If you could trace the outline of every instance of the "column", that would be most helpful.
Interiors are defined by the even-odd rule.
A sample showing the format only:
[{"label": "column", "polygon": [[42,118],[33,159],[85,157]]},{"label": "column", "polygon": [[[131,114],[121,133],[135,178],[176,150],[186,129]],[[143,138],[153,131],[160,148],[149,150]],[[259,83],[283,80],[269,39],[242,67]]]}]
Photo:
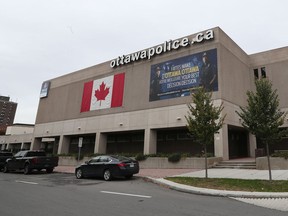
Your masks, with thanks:
[{"label": "column", "polygon": [[224,124],[222,128],[219,130],[219,134],[215,134],[214,137],[214,146],[215,156],[218,157],[222,157],[224,161],[225,160],[229,160],[229,151],[228,134],[228,125],[226,124]]},{"label": "column", "polygon": [[41,138],[34,138],[32,143],[30,147],[30,150],[40,150],[41,146]]},{"label": "column", "polygon": [[250,157],[254,157],[256,156],[255,154],[255,150],[257,147],[256,136],[250,133],[249,134],[249,155]]},{"label": "column", "polygon": [[157,152],[157,132],[156,130],[148,129],[150,128],[146,129],[145,129],[144,146],[144,154],[156,154]]},{"label": "column", "polygon": [[69,153],[69,147],[70,141],[70,137],[63,135],[60,136],[58,151],[58,154],[62,154],[65,153],[63,154]]},{"label": "column", "polygon": [[99,132],[96,134],[95,145],[94,153],[99,153],[104,154],[106,153],[107,145],[107,134],[106,134]]}]

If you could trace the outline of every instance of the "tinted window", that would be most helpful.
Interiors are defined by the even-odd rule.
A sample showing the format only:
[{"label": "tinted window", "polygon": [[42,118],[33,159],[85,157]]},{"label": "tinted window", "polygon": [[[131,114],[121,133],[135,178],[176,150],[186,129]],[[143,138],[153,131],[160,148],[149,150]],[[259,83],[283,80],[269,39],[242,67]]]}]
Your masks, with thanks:
[{"label": "tinted window", "polygon": [[89,164],[94,164],[98,162],[99,162],[99,157],[95,158],[94,158],[89,161]]},{"label": "tinted window", "polygon": [[15,157],[23,157],[23,156],[26,152],[27,151],[22,152],[24,151],[21,151],[17,153],[16,152]]},{"label": "tinted window", "polygon": [[45,152],[40,152],[42,151],[38,152],[28,152],[26,156],[28,157],[39,156],[46,156]]},{"label": "tinted window", "polygon": [[88,162],[90,163],[94,163],[99,162],[100,158],[100,156],[98,156],[93,158]]},{"label": "tinted window", "polygon": [[100,158],[100,162],[109,162],[110,161],[109,157],[105,156],[101,156]]},{"label": "tinted window", "polygon": [[110,157],[120,161],[124,161],[131,160],[130,158],[122,156],[117,156],[119,155],[115,156],[112,156]]},{"label": "tinted window", "polygon": [[255,79],[259,79],[258,69],[254,69],[254,77]]},{"label": "tinted window", "polygon": [[266,68],[265,67],[261,67],[261,76],[262,78],[266,78]]}]

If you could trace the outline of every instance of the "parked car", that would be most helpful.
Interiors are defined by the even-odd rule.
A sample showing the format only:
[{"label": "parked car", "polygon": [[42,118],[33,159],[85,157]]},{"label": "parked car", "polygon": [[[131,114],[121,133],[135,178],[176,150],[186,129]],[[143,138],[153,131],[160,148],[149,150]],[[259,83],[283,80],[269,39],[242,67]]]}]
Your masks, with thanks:
[{"label": "parked car", "polygon": [[39,171],[45,168],[47,173],[52,173],[55,167],[58,166],[58,162],[59,158],[57,157],[51,157],[45,155],[47,154],[43,151],[32,151],[26,150],[28,151],[21,151],[17,153],[11,158],[7,159],[4,165],[3,172],[8,173],[6,172],[17,170],[24,170],[24,174],[28,174],[32,172],[32,170],[37,170]]},{"label": "parked car", "polygon": [[12,158],[13,156],[12,152],[4,151],[0,151],[0,172],[4,167],[4,165],[7,159]]},{"label": "parked car", "polygon": [[75,174],[78,179],[86,177],[102,177],[107,181],[111,180],[114,177],[124,177],[128,179],[139,172],[139,165],[138,161],[132,159],[127,157],[111,155],[104,155],[100,156],[97,156],[75,168]]}]

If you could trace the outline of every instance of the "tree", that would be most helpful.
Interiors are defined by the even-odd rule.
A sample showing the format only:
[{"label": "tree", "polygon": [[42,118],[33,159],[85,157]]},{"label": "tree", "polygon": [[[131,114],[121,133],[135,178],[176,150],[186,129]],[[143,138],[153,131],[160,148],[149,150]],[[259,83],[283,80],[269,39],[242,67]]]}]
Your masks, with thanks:
[{"label": "tree", "polygon": [[272,90],[272,83],[267,79],[261,79],[255,81],[256,88],[256,92],[247,91],[248,100],[247,98],[248,105],[245,107],[240,107],[242,112],[235,112],[240,116],[242,120],[242,126],[248,130],[249,132],[253,134],[258,138],[265,144],[267,156],[268,165],[269,173],[269,180],[272,180],[269,149],[269,145],[281,139],[285,135],[287,135],[287,130],[280,130],[279,126],[283,125],[287,113],[280,111],[279,106],[279,101],[277,93],[277,90]]},{"label": "tree", "polygon": [[189,110],[187,116],[185,116],[187,123],[187,127],[191,135],[195,140],[197,142],[201,144],[203,148],[204,152],[205,160],[205,178],[208,178],[207,151],[207,145],[210,145],[214,143],[214,134],[217,133],[222,126],[226,115],[220,117],[221,113],[224,107],[222,103],[219,107],[214,107],[211,97],[212,97],[212,93],[206,92],[204,88],[200,87],[196,91],[190,95],[192,95],[192,103],[187,105]]}]

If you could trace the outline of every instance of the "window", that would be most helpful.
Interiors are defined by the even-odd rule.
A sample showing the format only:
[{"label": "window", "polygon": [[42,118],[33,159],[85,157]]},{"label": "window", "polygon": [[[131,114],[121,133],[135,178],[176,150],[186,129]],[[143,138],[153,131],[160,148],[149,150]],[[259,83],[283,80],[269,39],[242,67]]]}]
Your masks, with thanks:
[{"label": "window", "polygon": [[261,67],[261,78],[266,78],[266,68],[265,67]]},{"label": "window", "polygon": [[130,140],[130,136],[127,134],[121,134],[117,137],[117,141],[120,142],[129,142]]},{"label": "window", "polygon": [[255,79],[259,79],[258,70],[259,69],[254,69],[254,77]]},{"label": "window", "polygon": [[166,134],[166,140],[177,140],[177,133],[168,133],[170,134]]},{"label": "window", "polygon": [[108,157],[106,156],[101,156],[99,162],[109,162],[110,161]]},{"label": "window", "polygon": [[177,135],[177,139],[180,140],[191,140],[192,139],[190,134],[188,132],[182,131],[184,132],[179,132]]},{"label": "window", "polygon": [[260,78],[263,79],[261,78],[266,78],[266,68],[265,67],[261,67],[260,70],[260,75],[259,73],[259,69],[258,68],[254,69],[253,68],[254,74],[255,81],[256,80]]}]

